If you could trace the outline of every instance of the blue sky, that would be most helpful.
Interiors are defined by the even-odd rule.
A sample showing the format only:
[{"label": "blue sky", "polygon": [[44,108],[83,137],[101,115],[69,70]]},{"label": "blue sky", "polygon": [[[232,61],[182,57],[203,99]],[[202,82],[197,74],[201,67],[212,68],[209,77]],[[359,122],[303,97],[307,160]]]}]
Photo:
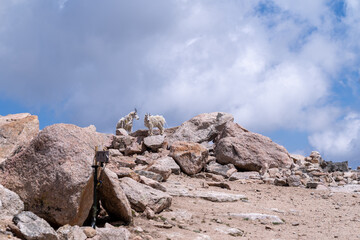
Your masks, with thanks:
[{"label": "blue sky", "polygon": [[[236,122],[252,131],[266,135],[287,148],[289,152],[309,155],[312,150],[318,150],[326,160],[339,161],[348,160],[353,167],[360,165],[360,78],[359,74],[360,46],[360,2],[353,0],[336,1],[314,0],[291,1],[285,0],[268,1],[160,0],[149,1],[141,0],[124,1],[120,0],[97,1],[93,0],[0,0],[0,115],[22,112],[29,112],[39,116],[41,128],[59,122],[71,123],[81,126],[95,125],[100,132],[113,132],[118,119],[136,107],[142,117],[147,112],[164,115],[169,126],[176,126],[198,114],[206,112],[223,111],[233,114]],[[135,124],[135,129],[143,128],[142,119]]]}]

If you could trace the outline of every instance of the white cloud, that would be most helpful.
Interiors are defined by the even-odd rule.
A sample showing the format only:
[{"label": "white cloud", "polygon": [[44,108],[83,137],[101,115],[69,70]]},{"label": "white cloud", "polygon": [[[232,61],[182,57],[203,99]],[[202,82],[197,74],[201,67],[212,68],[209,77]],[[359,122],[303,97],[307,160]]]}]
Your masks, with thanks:
[{"label": "white cloud", "polygon": [[[337,124],[356,124],[352,121],[337,122],[345,111],[334,96],[334,84],[345,70],[359,69],[359,18],[357,1],[346,1],[346,15],[338,19],[326,1],[303,1],[296,3],[283,0],[269,1],[170,1],[164,0],[148,1],[136,0],[127,2],[112,0],[107,2],[60,0],[55,5],[49,1],[32,0],[7,3],[0,6],[0,93],[31,106],[50,107],[59,114],[65,114],[70,121],[82,125],[95,123],[101,131],[113,131],[113,126],[120,117],[135,107],[142,113],[164,114],[169,125],[176,125],[199,113],[214,111],[225,111],[234,114],[239,123],[254,131],[268,131],[283,129],[295,129],[312,134],[311,143],[318,148],[325,149],[339,142],[319,141]],[[348,80],[343,86],[354,85],[351,76]]]},{"label": "white cloud", "polygon": [[327,157],[331,159],[336,159],[344,161],[348,161],[352,164],[358,163],[358,157],[360,153],[360,114],[358,113],[351,112],[341,121],[340,121],[335,124],[330,128],[320,132],[316,132],[309,137],[310,143],[314,146]]}]

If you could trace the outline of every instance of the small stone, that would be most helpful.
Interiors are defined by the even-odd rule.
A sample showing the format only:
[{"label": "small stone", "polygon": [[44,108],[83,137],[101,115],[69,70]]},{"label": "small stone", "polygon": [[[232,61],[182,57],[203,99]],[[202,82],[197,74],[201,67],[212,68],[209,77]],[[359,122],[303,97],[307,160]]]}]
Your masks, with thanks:
[{"label": "small stone", "polygon": [[128,132],[124,129],[123,128],[119,128],[117,129],[116,130],[116,136],[128,136]]},{"label": "small stone", "polygon": [[83,227],[83,231],[88,238],[93,238],[96,234],[96,230],[91,227]]},{"label": "small stone", "polygon": [[214,186],[227,189],[230,190],[231,190],[230,185],[224,182],[208,182],[208,184],[207,182],[208,186]]},{"label": "small stone", "polygon": [[144,176],[140,176],[140,182],[153,188],[161,191],[166,192],[166,188],[158,182],[152,179],[150,179]]},{"label": "small stone", "polygon": [[161,182],[163,181],[163,177],[159,174],[149,171],[143,170],[135,170],[135,173],[139,174],[140,176],[144,176],[148,178],[156,181]]},{"label": "small stone", "polygon": [[293,175],[292,175],[287,178],[287,182],[290,187],[297,187],[301,185],[301,182],[299,176]]},{"label": "small stone", "polygon": [[279,172],[279,169],[277,168],[271,168],[267,170],[269,171],[268,172],[271,178],[275,178],[277,173]]},{"label": "small stone", "polygon": [[316,189],[318,185],[318,183],[316,182],[308,182],[306,186],[307,188]]},{"label": "small stone", "polygon": [[144,230],[139,226],[135,227],[133,230],[135,231],[133,232],[140,233],[144,232]]},{"label": "small stone", "polygon": [[281,178],[277,178],[274,180],[274,184],[277,186],[287,186],[288,184],[286,180],[287,179]]},{"label": "small stone", "polygon": [[144,156],[137,156],[135,160],[135,163],[138,164],[147,165],[151,165],[154,161],[154,160]]}]

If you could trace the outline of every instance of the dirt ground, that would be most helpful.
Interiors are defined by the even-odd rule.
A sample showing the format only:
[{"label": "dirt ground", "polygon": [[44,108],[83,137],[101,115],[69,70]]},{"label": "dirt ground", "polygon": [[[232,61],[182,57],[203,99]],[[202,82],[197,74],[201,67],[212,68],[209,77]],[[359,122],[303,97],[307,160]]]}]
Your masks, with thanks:
[{"label": "dirt ground", "polygon": [[[190,187],[195,191],[216,191],[220,192],[242,194],[246,196],[248,200],[242,200],[234,202],[213,202],[203,199],[183,197],[173,197],[172,205],[169,210],[156,215],[152,221],[141,215],[137,216],[134,221],[134,227],[129,227],[134,236],[150,236],[154,239],[164,239],[168,240],[183,239],[210,239],[214,240],[241,239],[360,239],[360,192],[352,191],[347,193],[335,192],[328,190],[319,190],[302,188],[286,187],[254,183],[241,184],[240,182],[226,182],[231,186],[231,190],[215,187],[203,188],[204,179],[191,178],[184,175],[172,175],[164,185],[169,186],[175,183]],[[230,216],[229,213],[258,213],[278,216],[285,223],[279,224],[264,220],[254,220]],[[232,229],[233,235],[226,233]]]}]

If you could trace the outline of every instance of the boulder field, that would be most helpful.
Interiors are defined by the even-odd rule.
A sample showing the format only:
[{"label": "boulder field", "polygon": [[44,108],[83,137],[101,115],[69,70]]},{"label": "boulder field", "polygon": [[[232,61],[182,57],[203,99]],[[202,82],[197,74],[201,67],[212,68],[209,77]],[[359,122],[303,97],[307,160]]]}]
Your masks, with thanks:
[{"label": "boulder field", "polygon": [[[247,196],[236,192],[223,192],[232,190],[232,183],[247,184],[266,184],[306,188],[329,188],[352,184],[357,185],[360,179],[360,172],[348,169],[347,162],[335,163],[325,161],[318,152],[314,151],[307,157],[289,154],[285,148],[277,144],[267,137],[251,132],[234,122],[233,115],[226,113],[217,112],[201,114],[174,128],[166,129],[163,136],[156,129],[151,137],[145,129],[128,134],[124,129],[116,129],[116,135],[99,133],[94,126],[83,128],[69,124],[57,124],[49,126],[40,131],[38,117],[28,114],[17,114],[0,117],[0,240],[3,235],[11,239],[152,239],[149,233],[141,229],[135,229],[138,216],[150,222],[158,219],[159,214],[170,212],[174,198],[199,199],[210,202],[228,204],[247,201]],[[100,227],[95,230],[88,226],[93,200],[93,163],[95,145],[110,152],[110,161],[98,170],[101,183],[97,188],[99,203],[98,219]],[[276,224],[285,224],[282,220],[275,216],[258,213],[229,213],[229,218],[256,219],[265,219]],[[182,181],[168,181],[174,177],[202,181],[202,189],[196,190],[182,184]],[[227,236],[241,236],[245,233],[241,229],[221,227],[218,232]],[[164,221],[152,225],[165,229],[174,227],[171,222]]]}]

